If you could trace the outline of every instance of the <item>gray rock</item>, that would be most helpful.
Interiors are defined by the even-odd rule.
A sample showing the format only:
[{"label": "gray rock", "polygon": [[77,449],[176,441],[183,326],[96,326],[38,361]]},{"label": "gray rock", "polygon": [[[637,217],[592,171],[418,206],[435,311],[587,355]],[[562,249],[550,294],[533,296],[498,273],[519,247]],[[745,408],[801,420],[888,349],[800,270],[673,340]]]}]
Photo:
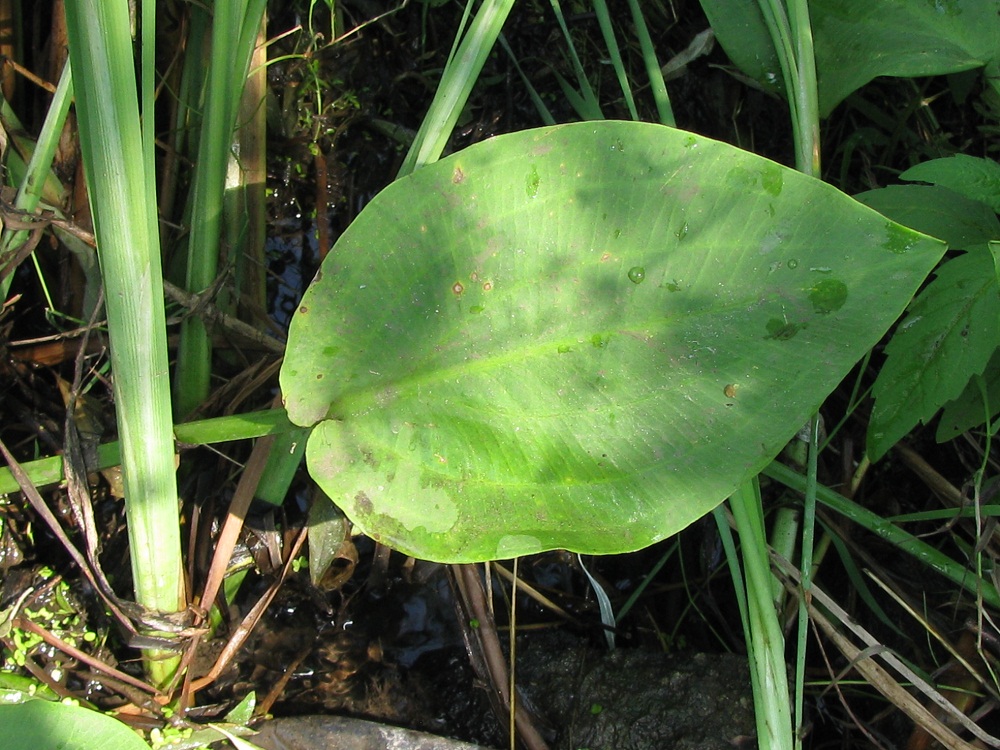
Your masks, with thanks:
[{"label": "gray rock", "polygon": [[265,750],[326,750],[331,747],[340,750],[482,750],[480,746],[433,736],[424,733],[356,719],[330,716],[305,716],[268,721],[262,726],[259,733],[248,739]]}]

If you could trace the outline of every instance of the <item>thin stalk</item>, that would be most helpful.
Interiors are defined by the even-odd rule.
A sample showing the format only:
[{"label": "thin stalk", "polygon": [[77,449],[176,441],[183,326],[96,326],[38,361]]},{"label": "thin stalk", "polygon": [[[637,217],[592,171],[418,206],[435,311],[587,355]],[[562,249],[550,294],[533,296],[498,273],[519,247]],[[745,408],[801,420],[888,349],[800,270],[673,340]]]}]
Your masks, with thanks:
[{"label": "thin stalk", "polygon": [[[230,136],[232,131],[230,112],[235,110],[230,101],[228,61],[232,52],[232,40],[236,37],[235,3],[224,0],[215,4],[212,25],[212,56],[209,67],[205,107],[193,192],[191,226],[185,286],[188,292],[199,293],[211,286],[217,274],[223,201],[223,190]],[[202,320],[196,316],[187,316],[181,327],[177,361],[175,406],[178,419],[182,419],[206,399],[210,389],[211,361],[211,344],[209,334]]]},{"label": "thin stalk", "polygon": [[522,81],[530,98],[544,125],[552,125],[556,124],[555,119],[526,75],[520,65],[517,59],[502,33],[498,37],[498,42],[505,51],[510,59]]},{"label": "thin stalk", "polygon": [[817,178],[820,172],[818,94],[814,52],[807,0],[759,0],[759,4],[772,39],[782,72],[791,114],[797,170]]},{"label": "thin stalk", "polygon": [[[200,123],[200,102],[205,76],[203,70],[203,50],[210,31],[210,18],[206,9],[197,4],[190,4],[186,20],[184,42],[185,53],[180,62],[179,81],[169,78],[165,83],[166,88],[172,85],[177,88],[171,92],[175,99],[170,119],[168,144],[161,167],[159,198],[160,216],[175,217],[174,207],[178,196],[177,187],[181,179],[182,155],[196,152],[197,128]],[[161,245],[164,250],[165,278],[178,285],[184,285],[184,267],[176,268],[182,260],[179,253],[173,253],[169,239],[177,235],[165,222],[161,228]],[[187,224],[189,217],[183,217],[182,221]]]},{"label": "thin stalk", "polygon": [[[165,324],[155,203],[151,203],[142,142],[128,5],[97,0],[79,0],[66,4],[71,63],[76,70],[96,73],[79,76],[75,86],[80,138],[104,282],[115,399],[126,499],[126,509],[136,601],[142,606],[164,612],[177,612],[186,602],[183,586]],[[158,685],[166,684],[176,666],[176,658],[160,659],[161,654],[146,651],[148,676]]]},{"label": "thin stalk", "polygon": [[800,582],[801,594],[798,598],[798,607],[795,685],[795,747],[801,749],[804,720],[804,687],[809,615],[807,610],[812,580],[815,530],[816,520],[816,503],[820,421],[818,413],[811,420],[808,458],[807,463],[807,478],[802,517],[802,539],[800,560],[801,578]]},{"label": "thin stalk", "polygon": [[799,138],[798,128],[799,120],[796,110],[798,99],[794,92],[798,89],[798,71],[795,61],[795,45],[793,44],[790,24],[783,0],[758,0],[768,30],[777,55],[788,97],[793,129],[793,141],[798,144]]},{"label": "thin stalk", "polygon": [[[791,116],[796,167],[799,171],[814,177],[820,176],[818,96],[814,51],[811,28],[806,0],[759,0],[783,74]],[[808,614],[806,606],[813,562],[816,491],[816,461],[819,448],[818,441],[819,417],[815,414],[810,425],[810,441],[802,527],[802,544],[800,562],[804,595],[799,598],[796,663],[795,700],[796,729],[801,729],[804,699],[804,669],[808,630]],[[796,730],[793,741],[796,748],[801,747],[800,733]]]},{"label": "thin stalk", "polygon": [[[854,503],[833,490],[817,484],[816,497],[820,503],[878,536],[968,591],[973,595],[981,594],[984,603],[991,607],[1000,608],[1000,594],[991,582],[970,572],[967,566],[956,561],[943,554],[938,550],[900,528],[893,522]],[[761,473],[803,494],[807,487],[807,478],[776,462],[772,462]]]}]

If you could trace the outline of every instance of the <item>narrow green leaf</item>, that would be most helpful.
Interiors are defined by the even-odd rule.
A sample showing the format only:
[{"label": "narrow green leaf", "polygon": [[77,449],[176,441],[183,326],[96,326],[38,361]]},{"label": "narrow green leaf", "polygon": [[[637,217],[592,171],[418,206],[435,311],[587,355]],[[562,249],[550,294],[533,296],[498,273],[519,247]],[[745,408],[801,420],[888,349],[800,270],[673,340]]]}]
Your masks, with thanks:
[{"label": "narrow green leaf", "polygon": [[644,123],[599,122],[545,128],[492,139],[393,183],[366,208],[329,255],[293,319],[280,381],[291,421],[314,428],[307,447],[307,466],[328,495],[369,535],[417,556],[448,561],[500,558],[553,548],[600,554],[641,548],[682,528],[708,511],[767,463],[898,315],[943,251],[943,244],[890,222],[829,186],[749,153],[682,131]]},{"label": "narrow green leaf", "polygon": [[627,108],[632,120],[639,120],[631,87],[614,30],[606,0],[591,0],[611,63],[616,75]]},{"label": "narrow green leaf", "polygon": [[[913,557],[920,564],[954,582],[974,596],[980,596],[988,606],[1000,607],[1000,595],[991,580],[979,576],[970,570],[966,560],[957,561],[944,554],[939,550],[904,530],[895,523],[857,504],[835,491],[820,485],[817,489],[817,499],[830,509]],[[776,460],[768,465],[762,473],[796,491],[805,492],[806,478]]]},{"label": "narrow green leaf", "polygon": [[920,422],[927,423],[944,404],[958,397],[971,377],[983,372],[989,358],[1000,343],[1000,299],[991,255],[981,248],[948,261],[936,271],[936,277],[919,295],[886,348],[886,359],[873,388],[874,403],[868,431],[868,454],[873,461],[884,455],[889,448]]},{"label": "narrow green leaf", "polygon": [[[950,440],[973,428],[977,427],[995,418],[1000,412],[1000,349],[994,351],[984,370],[984,376],[982,384],[975,378],[971,379],[957,398],[945,405],[936,432],[936,441],[943,442]],[[983,398],[984,391],[987,396],[987,403]]]},{"label": "narrow green leaf", "polygon": [[400,168],[400,176],[405,175],[429,163],[437,160],[441,155],[475,83],[512,8],[514,0],[486,0],[479,9],[466,34],[449,60],[435,94],[434,99]]}]

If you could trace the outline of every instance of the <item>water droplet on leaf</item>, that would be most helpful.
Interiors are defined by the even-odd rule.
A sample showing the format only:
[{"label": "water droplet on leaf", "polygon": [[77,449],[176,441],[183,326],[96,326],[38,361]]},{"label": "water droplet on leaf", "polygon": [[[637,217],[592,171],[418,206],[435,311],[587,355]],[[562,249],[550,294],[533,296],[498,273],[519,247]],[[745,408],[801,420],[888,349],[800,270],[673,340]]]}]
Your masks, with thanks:
[{"label": "water droplet on leaf", "polygon": [[627,275],[630,281],[635,284],[641,284],[645,279],[646,275],[644,267],[640,266],[634,266],[628,270]]}]

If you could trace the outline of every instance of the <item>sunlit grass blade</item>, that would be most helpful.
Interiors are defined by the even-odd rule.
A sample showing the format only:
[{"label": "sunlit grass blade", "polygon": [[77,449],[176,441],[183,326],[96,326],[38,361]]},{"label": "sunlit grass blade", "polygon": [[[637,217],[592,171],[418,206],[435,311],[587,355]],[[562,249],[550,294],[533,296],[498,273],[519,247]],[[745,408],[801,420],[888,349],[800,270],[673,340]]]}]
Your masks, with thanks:
[{"label": "sunlit grass blade", "polygon": [[422,122],[412,145],[398,173],[398,177],[404,176],[424,165],[435,161],[440,157],[477,79],[513,5],[513,0],[486,0],[472,21],[466,34],[446,66],[430,107]]},{"label": "sunlit grass blade", "polygon": [[[175,426],[174,435],[178,443],[189,445],[206,445],[278,434],[298,429],[289,422],[284,409],[273,409],[179,424]],[[54,485],[62,481],[64,472],[62,456],[56,455],[24,463],[23,468],[28,479],[35,485],[40,487]],[[121,465],[122,448],[119,442],[113,441],[97,446],[95,462],[87,467],[95,471]],[[19,491],[19,484],[7,467],[0,467],[0,495],[9,494]]]},{"label": "sunlit grass blade", "polygon": [[795,98],[796,104],[793,110],[797,118],[796,163],[798,170],[819,178],[821,169],[820,156],[818,87],[812,32],[807,0],[788,0],[789,21],[794,35],[795,59],[797,85],[794,91],[789,91],[789,98]]},{"label": "sunlit grass blade", "polygon": [[647,73],[659,120],[662,124],[675,127],[676,123],[662,72],[649,31],[638,0],[628,0],[628,2]]},{"label": "sunlit grass blade", "polygon": [[[176,612],[185,605],[181,562],[177,491],[175,475],[165,323],[155,205],[151,203],[143,151],[128,8],[126,4],[83,0],[66,5],[72,67],[79,71],[102,71],[102,75],[79,75],[75,85],[80,137],[104,281],[116,407],[126,499],[126,508],[136,600],[154,611]],[[146,664],[152,679],[161,685],[170,678],[174,662],[152,659]]]},{"label": "sunlit grass blade", "polygon": [[[64,68],[41,130],[14,201],[14,208],[32,214],[39,204],[46,181],[51,175],[51,165],[66,119],[73,96],[73,88],[71,68],[68,62]],[[29,231],[5,229],[0,240],[0,264],[3,268],[4,277],[0,283],[0,298],[5,299],[10,288],[13,268],[6,267],[18,250],[28,239]]]},{"label": "sunlit grass blade", "polygon": [[593,92],[588,86],[582,95],[557,71],[553,69],[553,74],[565,97],[582,120],[602,120],[604,116]]},{"label": "sunlit grass blade", "polygon": [[639,117],[625,67],[614,31],[607,3],[603,0],[593,0],[593,5],[599,26],[601,30],[610,59],[623,94],[626,105],[632,119],[638,121]]}]

